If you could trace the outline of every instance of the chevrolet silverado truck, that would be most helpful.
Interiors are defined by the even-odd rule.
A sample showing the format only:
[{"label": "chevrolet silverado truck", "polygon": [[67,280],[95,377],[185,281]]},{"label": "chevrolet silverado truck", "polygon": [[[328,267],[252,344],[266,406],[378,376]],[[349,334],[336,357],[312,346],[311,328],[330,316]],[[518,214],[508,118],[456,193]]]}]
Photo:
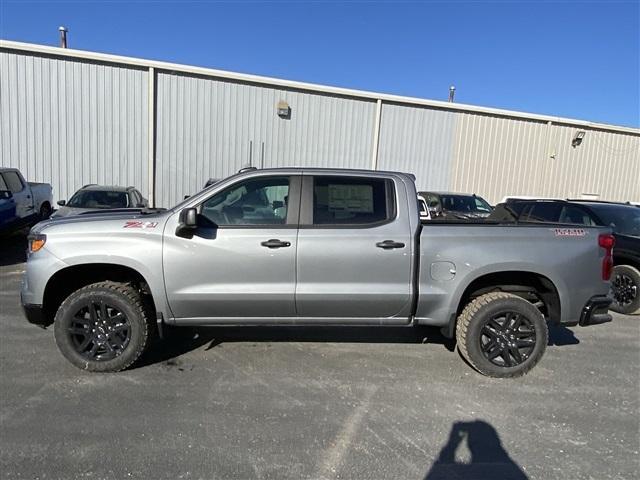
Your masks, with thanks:
[{"label": "chevrolet silverado truck", "polygon": [[526,373],[540,361],[548,341],[547,321],[569,326],[587,326],[611,321],[608,311],[613,239],[610,228],[554,225],[506,225],[478,220],[421,222],[414,178],[405,173],[330,169],[287,168],[244,171],[218,182],[169,210],[101,213],[41,222],[30,232],[28,261],[21,291],[23,309],[29,322],[43,326],[54,325],[54,337],[61,353],[78,368],[100,372],[120,371],[132,365],[149,347],[153,336],[168,337],[174,326],[263,325],[438,326],[446,337],[456,338],[459,352],[480,373],[496,377],[514,377]]},{"label": "chevrolet silverado truck", "polygon": [[26,181],[19,170],[14,168],[0,168],[0,191],[7,191],[11,193],[12,202],[15,207],[15,216],[11,219],[6,219],[3,223],[3,231],[33,225],[43,219],[48,219],[52,211],[52,188],[49,184]]}]

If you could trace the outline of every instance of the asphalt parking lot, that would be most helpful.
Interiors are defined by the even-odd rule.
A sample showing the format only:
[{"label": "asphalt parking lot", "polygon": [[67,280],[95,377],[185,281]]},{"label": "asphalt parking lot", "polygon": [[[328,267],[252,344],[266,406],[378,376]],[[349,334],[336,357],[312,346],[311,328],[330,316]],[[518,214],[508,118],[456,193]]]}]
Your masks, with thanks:
[{"label": "asphalt parking lot", "polygon": [[616,315],[613,323],[589,328],[552,328],[548,350],[541,363],[526,377],[514,380],[493,380],[473,372],[435,330],[350,328],[226,328],[189,330],[172,342],[164,342],[136,368],[119,374],[89,374],[76,369],[57,352],[52,333],[27,324],[21,314],[18,295],[24,246],[15,239],[0,245],[0,475],[4,479],[144,478],[167,479],[304,479],[547,479],[636,479],[640,468],[640,318]]}]

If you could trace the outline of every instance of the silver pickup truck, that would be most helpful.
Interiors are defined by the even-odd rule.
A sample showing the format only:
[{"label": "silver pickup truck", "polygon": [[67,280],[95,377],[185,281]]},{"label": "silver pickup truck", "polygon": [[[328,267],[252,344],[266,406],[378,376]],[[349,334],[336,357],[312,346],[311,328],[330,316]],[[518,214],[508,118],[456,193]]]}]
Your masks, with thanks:
[{"label": "silver pickup truck", "polygon": [[28,321],[43,326],[54,324],[55,339],[61,352],[74,365],[90,371],[119,371],[133,364],[147,348],[153,335],[167,336],[170,326],[266,325],[439,326],[446,337],[456,337],[459,352],[478,372],[495,377],[514,377],[526,373],[541,359],[548,341],[547,320],[569,326],[610,322],[608,293],[613,239],[608,228],[553,225],[507,225],[478,221],[421,223],[413,177],[404,173],[329,169],[288,168],[246,171],[220,181],[169,210],[106,213],[41,222],[32,229],[29,239],[29,256],[20,298]]}]

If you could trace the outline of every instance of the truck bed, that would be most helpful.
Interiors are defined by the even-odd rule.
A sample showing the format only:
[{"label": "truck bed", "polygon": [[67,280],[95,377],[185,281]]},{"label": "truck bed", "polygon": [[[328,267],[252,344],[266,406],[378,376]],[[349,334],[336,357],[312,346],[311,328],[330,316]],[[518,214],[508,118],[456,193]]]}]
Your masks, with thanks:
[{"label": "truck bed", "polygon": [[[571,323],[577,321],[586,302],[595,294],[607,295],[610,283],[602,280],[602,259],[605,251],[597,247],[599,234],[610,233],[610,229],[601,227],[588,227],[553,224],[514,224],[476,220],[423,221],[419,233],[418,300],[416,310],[416,321],[421,324],[442,326],[459,313],[451,310],[469,290],[470,285],[495,272],[526,271],[547,279],[551,282],[558,293],[563,307],[557,320],[563,323]],[[569,271],[574,280],[570,292],[565,281]],[[599,289],[594,292],[594,285],[600,285]]]}]

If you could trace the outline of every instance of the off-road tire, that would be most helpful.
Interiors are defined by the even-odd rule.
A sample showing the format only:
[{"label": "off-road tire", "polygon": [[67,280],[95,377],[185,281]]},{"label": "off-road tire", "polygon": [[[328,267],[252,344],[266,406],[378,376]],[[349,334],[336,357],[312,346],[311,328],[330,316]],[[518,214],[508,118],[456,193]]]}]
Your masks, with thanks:
[{"label": "off-road tire", "polygon": [[[149,306],[138,291],[129,284],[110,281],[105,281],[86,286],[74,292],[65,299],[57,311],[54,322],[54,336],[59,349],[65,358],[78,368],[94,372],[116,372],[126,369],[135,363],[150,344],[153,330]],[[114,358],[106,360],[91,360],[86,358],[78,352],[74,346],[69,329],[74,316],[86,303],[93,301],[104,301],[115,307],[126,316],[130,327],[130,334],[128,343],[119,355]]]},{"label": "off-road tire", "polygon": [[614,267],[611,277],[611,281],[614,282],[617,275],[623,275],[631,280],[635,286],[636,291],[634,300],[625,305],[622,305],[617,302],[614,296],[614,302],[611,304],[610,309],[618,313],[630,315],[640,314],[640,270],[630,265],[619,265]]},{"label": "off-road tire", "polygon": [[45,220],[49,218],[52,214],[52,210],[51,205],[47,202],[46,202],[41,205],[39,213],[40,217],[41,220]]},{"label": "off-road tire", "polygon": [[[520,297],[512,294],[501,292],[491,292],[478,297],[471,301],[465,308],[457,320],[456,333],[457,347],[463,358],[475,369],[483,375],[500,378],[510,378],[524,375],[538,363],[544,354],[548,340],[548,330],[546,322],[542,314],[534,305]],[[535,330],[535,342],[532,350],[526,359],[521,363],[511,367],[495,365],[481,351],[481,341],[482,329],[486,322],[502,312],[513,312],[524,316]]]}]

